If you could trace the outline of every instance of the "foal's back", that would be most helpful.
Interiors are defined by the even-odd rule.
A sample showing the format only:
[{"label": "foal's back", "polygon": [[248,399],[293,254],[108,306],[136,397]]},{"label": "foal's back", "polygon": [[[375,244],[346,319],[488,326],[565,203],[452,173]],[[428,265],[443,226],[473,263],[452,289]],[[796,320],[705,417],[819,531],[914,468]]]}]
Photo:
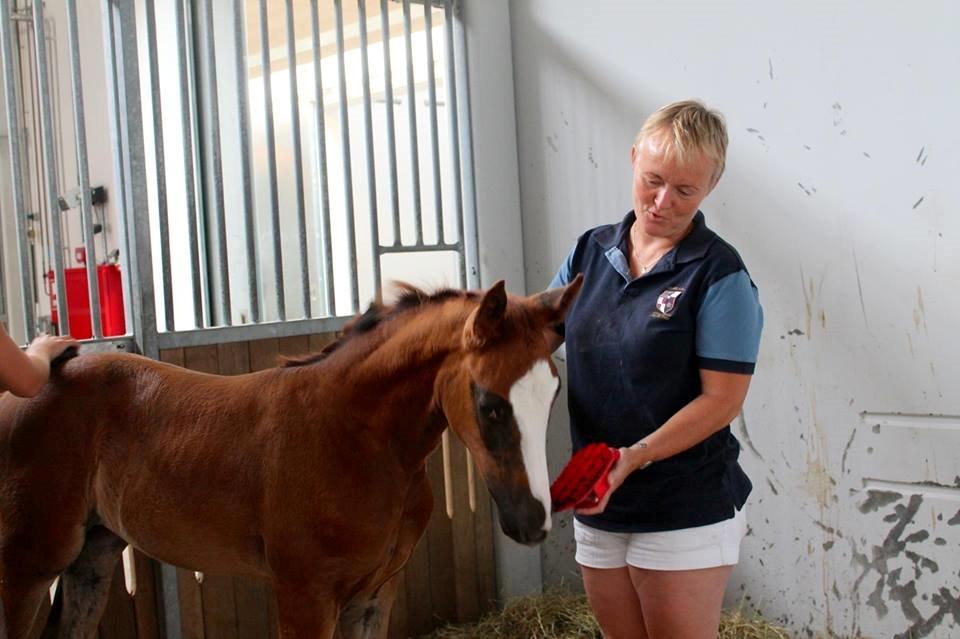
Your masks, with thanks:
[{"label": "foal's back", "polygon": [[[264,461],[275,438],[269,398],[277,370],[233,377],[201,374],[129,354],[93,354],[80,356],[63,364],[40,395],[27,401],[7,395],[0,398],[0,483],[10,485],[14,480],[20,489],[0,495],[0,535],[6,536],[23,523],[45,529],[51,548],[80,543],[79,530],[98,521],[148,553],[172,563],[209,570],[240,564],[257,573],[262,568],[261,545],[257,537]],[[168,539],[196,539],[196,548],[170,543]]]}]

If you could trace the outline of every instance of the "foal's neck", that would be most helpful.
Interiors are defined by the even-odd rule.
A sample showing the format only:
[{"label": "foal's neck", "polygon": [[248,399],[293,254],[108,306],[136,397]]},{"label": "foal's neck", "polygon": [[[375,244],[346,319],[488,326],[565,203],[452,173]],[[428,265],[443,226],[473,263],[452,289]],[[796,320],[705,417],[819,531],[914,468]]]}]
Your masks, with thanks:
[{"label": "foal's neck", "polygon": [[351,389],[358,418],[366,423],[362,426],[394,441],[405,466],[420,466],[438,443],[447,423],[436,397],[438,375],[449,358],[458,356],[462,348],[463,327],[473,305],[452,301],[409,311],[386,320],[361,342],[354,345],[358,350],[343,360],[344,367],[337,366],[331,373],[342,377],[340,383]]}]

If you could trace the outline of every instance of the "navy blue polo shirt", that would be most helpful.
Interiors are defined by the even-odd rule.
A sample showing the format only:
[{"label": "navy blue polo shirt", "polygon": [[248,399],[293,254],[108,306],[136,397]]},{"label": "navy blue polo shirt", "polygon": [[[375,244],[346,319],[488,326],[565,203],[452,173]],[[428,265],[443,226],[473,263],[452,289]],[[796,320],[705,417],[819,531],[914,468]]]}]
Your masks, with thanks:
[{"label": "navy blue polo shirt", "polygon": [[[550,285],[563,286],[579,273],[584,273],[584,285],[558,331],[565,336],[568,374],[568,401],[574,452],[592,441],[617,447],[629,446],[648,435],[701,393],[700,369],[753,374],[763,321],[757,290],[736,250],[706,226],[702,212],[696,214],[691,232],[643,277],[633,278],[628,265],[629,230],[636,217],[632,210],[620,223],[596,227],[581,236]],[[630,475],[600,515],[576,517],[589,526],[613,532],[644,532],[680,529],[715,523],[730,518],[743,506],[752,486],[737,461],[740,447],[728,425],[694,447]]]}]

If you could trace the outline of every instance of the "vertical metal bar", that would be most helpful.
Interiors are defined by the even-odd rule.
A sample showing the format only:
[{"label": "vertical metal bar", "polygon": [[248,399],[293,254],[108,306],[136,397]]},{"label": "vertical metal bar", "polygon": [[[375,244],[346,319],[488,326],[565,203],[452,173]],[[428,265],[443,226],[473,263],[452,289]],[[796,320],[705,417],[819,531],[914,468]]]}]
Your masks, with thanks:
[{"label": "vertical metal bar", "polygon": [[362,82],[364,109],[364,117],[366,144],[366,158],[370,235],[372,258],[372,271],[374,296],[379,298],[381,286],[380,247],[374,148],[368,52],[368,39],[366,17],[366,0],[357,0],[360,38]]},{"label": "vertical metal bar", "polygon": [[193,291],[193,311],[194,323],[197,328],[203,328],[203,295],[200,272],[201,267],[198,208],[196,189],[196,171],[194,161],[193,122],[191,111],[188,54],[186,38],[187,25],[184,4],[184,0],[174,0],[180,88],[181,121],[183,140],[183,158],[185,174],[185,184],[187,203],[188,235],[191,279]]},{"label": "vertical metal bar", "polygon": [[[125,242],[120,256],[129,256],[123,265],[124,272],[129,274],[128,281],[137,282],[137,295],[132,301],[133,334],[138,337],[142,353],[151,358],[158,358],[156,311],[148,209],[148,193],[145,170],[140,89],[136,14],[134,3],[128,1],[104,0],[105,11],[113,7],[117,14],[117,19],[113,25],[118,31],[119,40],[114,59],[109,60],[114,75],[120,69],[122,81],[116,83],[116,100],[109,104],[119,105],[119,112],[111,114],[113,121],[120,125],[116,134],[122,154],[123,190],[122,208],[117,216],[120,236]],[[132,292],[128,284],[125,294]]]},{"label": "vertical metal bar", "polygon": [[[55,166],[57,167],[57,179],[56,183],[58,194],[66,193],[65,182],[66,175],[63,152],[62,99],[60,82],[53,82],[51,97],[53,120]],[[44,22],[47,35],[45,38],[48,58],[48,68],[55,70],[60,68],[57,46],[56,22],[51,18],[46,18]],[[65,260],[69,263],[71,242],[70,227],[65,211],[59,218],[64,247]]]},{"label": "vertical metal bar", "polygon": [[10,15],[10,0],[0,0],[0,55],[2,55],[6,110],[10,153],[11,177],[11,186],[17,238],[17,253],[19,261],[22,266],[20,283],[22,300],[22,314],[27,342],[32,341],[36,333],[33,292],[31,274],[33,270],[31,262],[26,233],[26,212],[24,204],[24,190],[21,142],[22,127],[18,117],[20,97],[18,84],[15,80],[15,67],[13,53],[13,29],[17,28]]},{"label": "vertical metal bar", "polygon": [[248,294],[250,299],[250,307],[251,321],[258,324],[261,320],[260,295],[260,258],[257,244],[256,221],[254,213],[254,198],[250,164],[252,156],[251,149],[249,121],[249,98],[246,59],[246,29],[244,7],[245,0],[234,0],[233,7],[236,72],[237,84],[241,179],[243,199],[243,214],[246,241],[247,277]]},{"label": "vertical metal bar", "polygon": [[436,218],[435,223],[438,244],[443,244],[445,240],[442,198],[442,190],[438,133],[437,101],[435,69],[433,47],[432,2],[426,0],[424,7],[425,32],[428,76],[428,91],[430,122],[430,134],[432,155],[434,210]]},{"label": "vertical metal bar", "polygon": [[[121,54],[116,38],[112,0],[101,0],[103,27],[105,67],[108,76],[106,81],[109,127],[113,165],[115,193],[113,199],[116,206],[118,223],[122,229],[122,238],[127,241],[125,229],[125,216],[128,189],[124,167],[126,150],[123,143],[121,117],[121,89],[117,68],[121,63]],[[132,275],[123,280],[124,317],[133,320],[135,309],[132,271],[129,267],[132,263],[126,251],[121,250],[120,255],[122,272]],[[136,338],[141,337],[128,326],[127,333],[133,332]]]},{"label": "vertical metal bar", "polygon": [[[51,227],[55,220],[49,209],[50,201],[45,194],[46,184],[46,168],[42,146],[42,107],[40,103],[39,74],[35,52],[37,48],[31,20],[24,25],[23,37],[28,42],[24,48],[35,53],[28,55],[28,67],[25,71],[29,86],[31,122],[31,128],[27,138],[31,141],[26,147],[27,159],[32,159],[33,167],[34,207],[32,211],[39,226],[42,239],[39,243],[42,271],[48,301],[52,299],[51,294],[54,290],[52,286],[55,279],[55,272],[52,280],[50,274],[54,272],[53,257],[53,243]],[[53,307],[51,305],[51,320]]]},{"label": "vertical metal bar", "polygon": [[276,159],[275,128],[273,112],[269,32],[266,0],[260,0],[260,23],[261,61],[264,90],[265,116],[265,131],[267,147],[268,185],[270,195],[272,240],[274,263],[275,290],[279,321],[284,321],[286,317],[283,266],[281,247],[278,185]]},{"label": "vertical metal bar", "polygon": [[476,203],[476,190],[473,161],[472,126],[470,104],[466,33],[462,19],[463,4],[461,0],[445,0],[444,7],[447,33],[448,65],[454,62],[455,68],[450,89],[451,100],[448,109],[452,113],[457,112],[458,153],[455,157],[455,173],[458,182],[456,192],[460,198],[460,178],[463,185],[462,200],[458,204],[458,233],[464,256],[463,261],[467,272],[463,273],[467,287],[474,288],[480,286],[479,244]]},{"label": "vertical metal bar", "polygon": [[341,130],[341,145],[343,162],[344,178],[346,227],[347,231],[348,256],[351,278],[351,299],[350,312],[356,312],[359,307],[359,296],[357,271],[356,248],[350,138],[349,131],[348,102],[345,67],[344,34],[342,0],[335,0],[337,56],[338,60],[339,100],[339,110]]},{"label": "vertical metal bar", "polygon": [[453,184],[454,208],[456,213],[458,242],[462,245],[459,266],[461,285],[473,287],[468,281],[467,270],[466,244],[464,236],[464,217],[460,152],[460,136],[458,116],[457,85],[457,70],[455,60],[455,46],[453,29],[452,0],[444,0],[444,23],[446,58],[447,111],[448,115]]},{"label": "vertical metal bar", "polygon": [[411,29],[410,0],[403,0],[404,35],[406,54],[406,72],[407,92],[410,157],[411,184],[414,213],[414,223],[415,233],[414,244],[422,244],[422,219],[419,165],[418,132],[416,110],[416,99]]},{"label": "vertical metal bar", "polygon": [[321,46],[319,32],[319,19],[318,0],[311,0],[311,31],[316,103],[314,112],[315,116],[316,140],[319,168],[319,205],[318,210],[319,220],[315,220],[315,225],[319,230],[321,237],[318,243],[320,258],[317,269],[323,280],[324,310],[327,315],[335,316],[334,270],[333,266],[328,173],[326,150],[325,111],[321,64]]},{"label": "vertical metal bar", "polygon": [[37,62],[38,90],[42,121],[41,132],[45,170],[46,194],[49,205],[50,225],[57,296],[58,327],[60,335],[68,335],[70,329],[67,308],[65,277],[58,198],[56,179],[57,172],[55,162],[52,118],[50,100],[50,94],[42,3],[36,2],[32,8],[32,18],[34,33],[35,54]]},{"label": "vertical metal bar", "polygon": [[86,254],[85,258],[90,307],[91,324],[94,339],[102,337],[99,290],[96,266],[93,225],[86,137],[82,79],[76,6],[76,0],[66,0],[66,8],[73,94],[73,102],[74,124],[76,139],[77,167],[79,186],[81,193],[81,213],[82,233]]},{"label": "vertical metal bar", "polygon": [[[25,148],[25,159],[33,164],[28,172],[28,182],[32,189],[30,208],[42,239],[38,241],[43,281],[48,282],[45,288],[45,294],[49,292],[48,274],[51,267],[49,262],[52,243],[49,233],[47,202],[43,194],[44,186],[44,170],[42,164],[42,154],[39,150],[41,134],[40,110],[38,106],[37,70],[35,56],[27,53],[25,66],[21,61],[21,79],[24,115],[27,108],[26,101],[29,94],[30,128],[26,138],[30,141]],[[28,21],[17,35],[20,42],[26,41],[26,45],[20,44],[23,50],[31,51],[35,49],[31,25]],[[36,251],[36,244],[31,249]]]},{"label": "vertical metal bar", "polygon": [[304,187],[298,83],[296,69],[296,38],[294,18],[293,0],[287,0],[286,5],[287,49],[290,90],[292,142],[293,152],[296,210],[298,229],[303,311],[306,318],[312,317],[311,300],[311,291],[309,275]]},{"label": "vertical metal bar", "polygon": [[384,64],[384,80],[386,116],[387,148],[388,152],[390,187],[390,197],[392,218],[393,246],[401,244],[400,217],[397,171],[397,161],[394,110],[394,101],[390,44],[389,12],[386,0],[380,0],[380,9]]},{"label": "vertical metal bar", "polygon": [[[142,354],[155,359],[159,357],[157,345],[157,325],[144,152],[139,71],[136,15],[134,2],[125,1],[101,0],[106,54],[108,105],[111,126],[110,131],[115,154],[114,161],[120,198],[113,198],[118,205],[117,223],[122,244],[121,249],[122,268],[125,275],[124,295],[128,321],[128,333],[133,333]],[[165,631],[168,639],[181,639],[178,592],[168,587],[170,570],[164,570]],[[116,42],[114,10],[117,14],[116,26],[119,30],[119,42]],[[139,283],[135,299],[131,282]],[[118,81],[118,67],[122,74],[122,82]]]},{"label": "vertical metal bar", "polygon": [[144,8],[147,43],[146,51],[148,57],[151,100],[154,135],[154,157],[156,169],[156,177],[159,241],[161,269],[161,282],[165,312],[165,327],[167,331],[173,331],[175,327],[175,303],[172,288],[167,190],[167,180],[165,164],[165,153],[158,62],[158,51],[156,28],[156,13],[154,0],[145,0]]},{"label": "vertical metal bar", "polygon": [[190,90],[187,94],[191,131],[193,162],[193,177],[196,196],[195,223],[197,234],[197,274],[200,285],[200,319],[204,326],[210,326],[213,316],[213,294],[211,290],[210,280],[212,267],[209,262],[210,244],[208,237],[207,211],[210,206],[206,198],[203,151],[202,132],[200,118],[201,98],[199,94],[202,90],[198,76],[200,64],[197,60],[197,49],[202,46],[199,41],[204,35],[193,25],[200,3],[194,0],[184,0],[184,33],[186,64],[186,77]]},{"label": "vertical metal bar", "polygon": [[232,325],[231,314],[231,301],[226,232],[225,208],[221,143],[217,67],[212,0],[206,0],[203,4],[203,30],[207,33],[202,39],[205,45],[203,53],[206,59],[208,110],[209,150],[213,167],[212,184],[215,206],[214,217],[216,221],[217,261],[216,267],[220,282],[219,299],[219,312],[221,324],[227,326]]}]

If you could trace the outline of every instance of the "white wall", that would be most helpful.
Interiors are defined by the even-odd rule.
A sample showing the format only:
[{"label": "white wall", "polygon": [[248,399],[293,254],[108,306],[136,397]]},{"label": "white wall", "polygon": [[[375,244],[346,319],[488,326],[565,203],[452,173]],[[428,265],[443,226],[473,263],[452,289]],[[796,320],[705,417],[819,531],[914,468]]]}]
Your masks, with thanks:
[{"label": "white wall", "polygon": [[[955,123],[960,107],[960,4],[941,2],[708,2],[641,3],[611,0],[516,0],[510,4],[523,231],[528,289],[544,287],[579,233],[592,225],[617,220],[630,208],[628,150],[636,130],[652,109],[677,98],[698,97],[725,113],[731,136],[727,174],[703,206],[709,224],[739,248],[760,290],[767,318],[758,370],[742,417],[734,427],[744,448],[741,459],[756,486],[747,507],[750,530],[727,598],[800,631],[838,635],[960,637],[960,454],[959,342],[953,334],[960,315],[960,252],[954,251],[960,220],[946,208],[960,197],[960,128]],[[562,519],[544,550],[544,582],[576,579],[568,521]],[[550,435],[554,469],[560,468],[570,450],[562,408]]]}]

